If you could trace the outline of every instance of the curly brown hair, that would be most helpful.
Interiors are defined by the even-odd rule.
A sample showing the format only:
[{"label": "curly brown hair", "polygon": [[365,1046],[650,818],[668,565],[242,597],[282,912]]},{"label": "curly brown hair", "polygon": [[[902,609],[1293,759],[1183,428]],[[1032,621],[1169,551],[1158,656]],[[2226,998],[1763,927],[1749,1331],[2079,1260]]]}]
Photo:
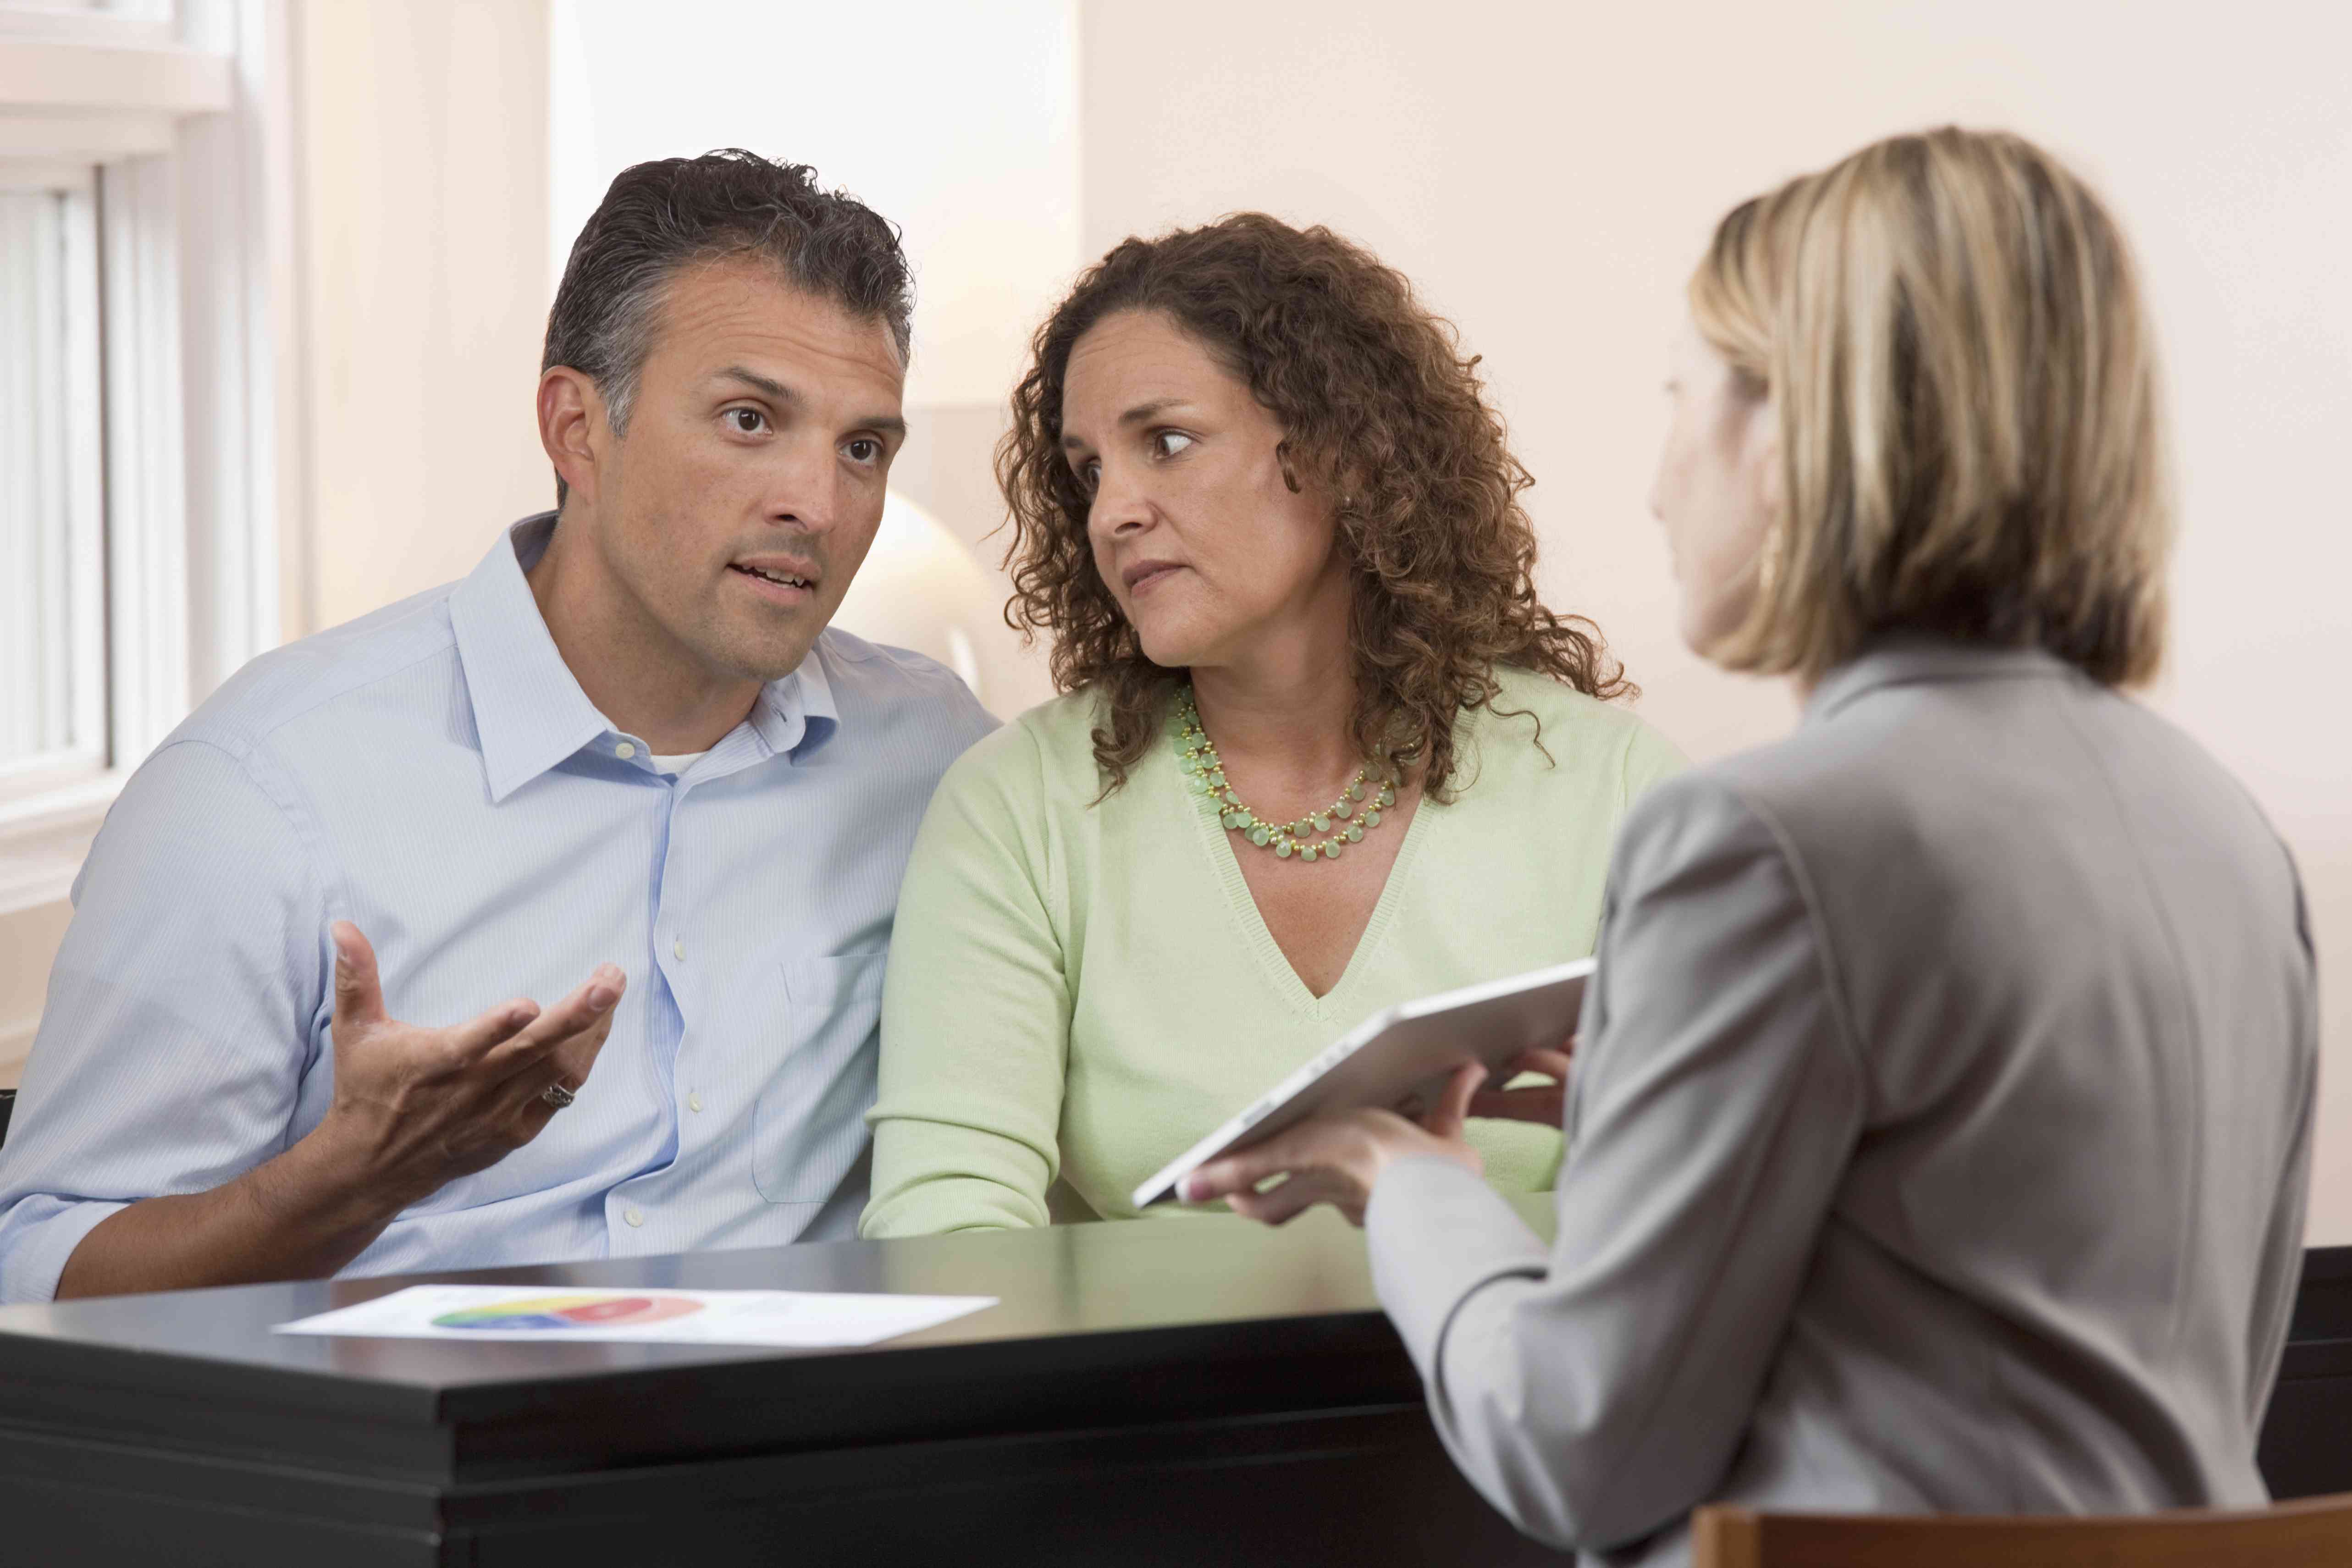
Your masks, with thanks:
[{"label": "curly brown hair", "polygon": [[1064,382],[1072,349],[1091,327],[1117,312],[1160,312],[1204,347],[1280,422],[1284,477],[1296,493],[1303,468],[1337,498],[1337,540],[1351,570],[1351,637],[1359,689],[1351,726],[1362,754],[1423,761],[1426,793],[1443,802],[1455,780],[1454,721],[1461,710],[1493,703],[1499,664],[1537,670],[1599,699],[1634,694],[1591,622],[1547,609],[1533,588],[1536,534],[1517,498],[1533,479],[1507,448],[1501,418],[1485,399],[1475,356],[1462,357],[1454,327],[1421,306],[1405,277],[1322,226],[1299,230],[1261,213],[1242,213],[1204,226],[1121,242],[1082,278],[1033,338],[1033,365],[1013,392],[1013,421],[994,457],[1013,532],[1004,559],[1015,588],[1005,619],[1024,634],[1051,633],[1051,670],[1057,690],[1099,688],[1108,720],[1092,737],[1108,793],[1119,787],[1163,723],[1175,677],[1149,659],[1096,565],[1087,527],[1090,498],[1061,450]]}]

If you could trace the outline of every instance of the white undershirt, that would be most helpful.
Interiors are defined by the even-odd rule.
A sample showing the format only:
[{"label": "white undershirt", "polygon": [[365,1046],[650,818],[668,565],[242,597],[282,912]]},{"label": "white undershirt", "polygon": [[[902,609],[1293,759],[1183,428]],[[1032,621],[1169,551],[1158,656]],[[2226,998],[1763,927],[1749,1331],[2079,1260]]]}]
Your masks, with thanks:
[{"label": "white undershirt", "polygon": [[707,751],[668,756],[648,753],[648,760],[656,770],[669,774],[681,774],[707,754]]}]

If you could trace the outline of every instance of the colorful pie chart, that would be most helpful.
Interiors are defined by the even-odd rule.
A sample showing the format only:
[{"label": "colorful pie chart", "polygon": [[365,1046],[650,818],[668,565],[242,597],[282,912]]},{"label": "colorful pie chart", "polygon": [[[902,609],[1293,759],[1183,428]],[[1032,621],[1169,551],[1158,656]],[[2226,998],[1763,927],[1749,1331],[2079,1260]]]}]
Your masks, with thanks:
[{"label": "colorful pie chart", "polygon": [[702,1303],[685,1298],[648,1295],[576,1294],[518,1299],[458,1310],[434,1317],[433,1326],[455,1330],[549,1331],[634,1327],[686,1316],[702,1310]]}]

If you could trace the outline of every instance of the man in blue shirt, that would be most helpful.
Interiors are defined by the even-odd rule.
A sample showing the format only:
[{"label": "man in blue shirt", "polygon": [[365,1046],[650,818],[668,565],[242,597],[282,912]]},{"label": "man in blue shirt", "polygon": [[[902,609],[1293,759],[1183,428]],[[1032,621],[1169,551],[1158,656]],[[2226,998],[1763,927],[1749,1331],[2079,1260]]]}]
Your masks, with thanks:
[{"label": "man in blue shirt", "polygon": [[622,174],[576,242],[551,314],[536,411],[561,509],[514,526],[469,577],[254,660],[179,728],[126,785],[85,867],[0,1170],[0,1298],[8,1301],[257,1280],[650,1254],[851,1235],[862,1201],[880,990],[898,886],[921,811],[944,768],[992,722],[951,673],[825,627],[876,533],[902,421],[911,283],[895,234],[878,216],[793,168],[733,152],[641,165]]}]

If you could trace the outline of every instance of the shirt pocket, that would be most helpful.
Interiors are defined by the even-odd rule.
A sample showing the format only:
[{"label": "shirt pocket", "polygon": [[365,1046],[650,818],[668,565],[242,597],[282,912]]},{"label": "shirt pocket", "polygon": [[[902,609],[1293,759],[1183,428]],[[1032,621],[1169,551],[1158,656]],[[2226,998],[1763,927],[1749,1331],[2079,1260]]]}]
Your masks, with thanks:
[{"label": "shirt pocket", "polygon": [[761,1196],[772,1204],[818,1203],[829,1199],[863,1152],[868,1137],[863,1117],[876,1100],[878,1027],[887,951],[795,959],[781,965],[787,1006],[785,1054],[769,1076],[755,1106],[752,1132],[752,1180]]}]

